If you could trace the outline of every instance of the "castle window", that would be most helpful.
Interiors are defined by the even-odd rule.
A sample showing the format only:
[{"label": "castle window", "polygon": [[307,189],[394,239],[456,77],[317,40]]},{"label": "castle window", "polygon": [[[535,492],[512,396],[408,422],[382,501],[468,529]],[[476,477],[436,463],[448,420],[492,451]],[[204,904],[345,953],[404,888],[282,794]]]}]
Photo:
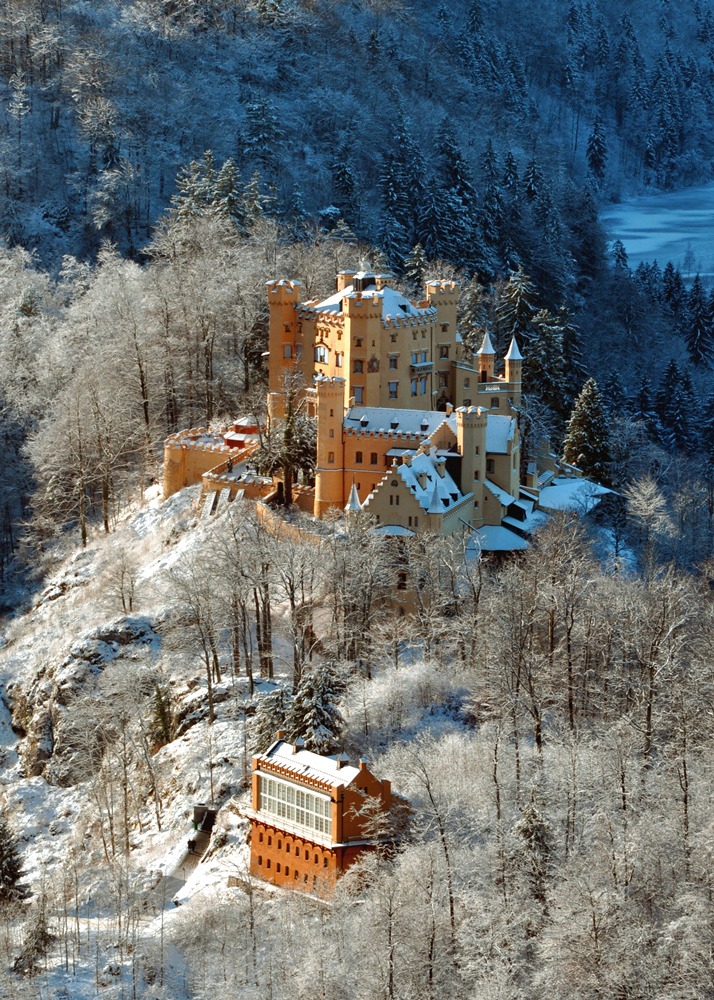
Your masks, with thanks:
[{"label": "castle window", "polygon": [[282,850],[282,841],[279,839],[277,843],[277,846],[278,850]]},{"label": "castle window", "polygon": [[360,338],[356,338],[355,341],[355,347],[359,348],[362,347],[362,339]]},{"label": "castle window", "polygon": [[393,333],[391,334],[390,335],[390,339],[391,343],[396,343],[397,341],[397,334]]},{"label": "castle window", "polygon": [[283,352],[283,356],[287,359],[291,359],[293,355],[292,354],[292,345],[284,345]]},{"label": "castle window", "polygon": [[474,473],[474,481],[480,480],[479,479],[480,477],[479,470],[475,470]]},{"label": "castle window", "polygon": [[328,859],[325,855],[325,857],[323,857],[323,867],[326,868],[328,867]]},{"label": "castle window", "polygon": [[363,360],[354,360],[353,365],[353,372],[357,374],[362,374],[364,370],[364,364]]},{"label": "castle window", "polygon": [[389,396],[390,399],[396,399],[398,396],[398,382],[388,382]]},{"label": "castle window", "polygon": [[316,852],[314,855],[314,863],[317,864],[318,864],[319,860],[318,855]]},{"label": "castle window", "polygon": [[337,353],[336,354],[336,367],[342,367],[343,365],[343,361],[344,357],[343,353],[339,352]]},{"label": "castle window", "polygon": [[490,403],[491,408],[499,408],[500,404],[500,400],[497,396],[493,396]]},{"label": "castle window", "polygon": [[412,378],[411,383],[411,395],[416,397],[417,393],[417,380]]},{"label": "castle window", "polygon": [[439,388],[447,388],[448,384],[448,375],[445,373],[438,373],[438,384]]},{"label": "castle window", "polygon": [[285,324],[284,325],[284,332],[289,333],[290,331],[290,325],[291,324],[287,323]]},{"label": "castle window", "polygon": [[357,451],[355,455],[355,462],[358,464],[362,464],[363,460],[363,452],[361,451]]},{"label": "castle window", "polygon": [[439,349],[439,357],[442,359],[449,359],[449,347],[442,345]]},{"label": "castle window", "polygon": [[475,455],[479,455],[480,454],[480,450],[479,445],[476,445],[474,451]]},{"label": "castle window", "polygon": [[486,465],[487,467],[487,471],[490,475],[491,474],[493,473],[495,468],[495,464],[493,459],[487,459]]},{"label": "castle window", "polygon": [[272,846],[272,837],[270,836],[268,836],[268,842],[267,840],[268,847]]},{"label": "castle window", "polygon": [[398,357],[395,355],[389,355],[389,369],[397,369],[398,365]]},{"label": "castle window", "polygon": [[328,464],[334,464],[334,452],[330,451],[329,453],[328,451]]},{"label": "castle window", "polygon": [[364,393],[363,387],[355,386],[353,388],[355,403],[356,405],[360,405],[363,403]]},{"label": "castle window", "polygon": [[412,334],[413,341],[417,339],[417,332],[415,329]]},{"label": "castle window", "polygon": [[289,877],[290,873],[290,870],[288,866],[286,866],[285,869],[285,877]]},{"label": "castle window", "polygon": [[294,879],[297,881],[299,878],[299,871],[296,869],[294,873]]},{"label": "castle window", "polygon": [[463,401],[463,405],[466,406],[470,406],[472,401],[471,402],[471,398],[464,398]]},{"label": "castle window", "polygon": [[302,345],[297,345],[296,354],[296,356],[298,360],[302,358]]},{"label": "castle window", "polygon": [[262,843],[264,839],[264,836],[262,831],[260,831],[259,836],[259,842]]},{"label": "castle window", "polygon": [[329,436],[330,438],[334,438],[334,429],[331,428],[329,432]]},{"label": "castle window", "polygon": [[290,843],[286,843],[286,853],[289,854],[291,853],[291,847]]},{"label": "castle window", "polygon": [[281,864],[279,863],[277,863],[276,867],[276,871],[279,875],[281,872]]},{"label": "castle window", "polygon": [[463,384],[465,389],[466,388],[470,388],[470,378],[465,378]]},{"label": "castle window", "polygon": [[370,458],[370,464],[375,465],[377,465],[378,461],[378,454],[376,453],[371,453]]},{"label": "castle window", "polygon": [[441,331],[443,332],[447,332],[449,324],[448,323],[444,323],[442,324],[441,325]]},{"label": "castle window", "polygon": [[414,519],[414,527],[418,527],[418,516],[415,516]]},{"label": "castle window", "polygon": [[420,352],[420,362],[422,363],[426,363],[428,359],[428,353],[425,349]]},{"label": "castle window", "polygon": [[271,859],[268,858],[266,862],[266,868],[269,869],[271,868]]},{"label": "castle window", "polygon": [[427,388],[427,378],[423,375],[420,379],[420,394],[426,394]]},{"label": "castle window", "polygon": [[262,867],[263,861],[262,855],[259,855],[258,858],[258,865]]},{"label": "castle window", "polygon": [[414,351],[416,352],[411,352],[411,364],[415,366],[418,362],[418,352]]},{"label": "castle window", "polygon": [[320,345],[315,347],[314,352],[314,359],[316,363],[327,363],[328,355],[327,349],[324,345]]}]

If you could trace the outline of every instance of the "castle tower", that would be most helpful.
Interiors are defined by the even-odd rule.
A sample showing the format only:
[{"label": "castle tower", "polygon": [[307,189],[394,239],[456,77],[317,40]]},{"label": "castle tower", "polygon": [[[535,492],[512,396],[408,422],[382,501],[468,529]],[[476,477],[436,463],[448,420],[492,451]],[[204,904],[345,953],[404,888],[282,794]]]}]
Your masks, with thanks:
[{"label": "castle tower", "polygon": [[458,450],[461,456],[461,476],[460,489],[463,494],[473,493],[475,502],[474,507],[474,521],[480,522],[482,518],[481,509],[483,498],[483,485],[486,473],[486,438],[488,411],[481,407],[458,407],[455,412]]},{"label": "castle tower", "polygon": [[317,456],[315,480],[314,515],[320,519],[332,507],[345,508],[344,485],[344,442],[343,431],[345,379],[338,377],[316,376]]},{"label": "castle tower", "polygon": [[[382,375],[379,366],[373,367],[370,360],[374,354],[378,359],[382,340],[382,299],[367,291],[356,291],[342,300],[345,343],[349,345],[348,363],[352,363],[353,371],[349,375],[350,382],[343,382],[345,396],[344,401],[346,407],[351,396],[361,396],[363,405],[374,406],[387,405],[382,399],[380,388]],[[355,285],[359,280],[359,273],[355,278]],[[355,366],[354,361],[359,362],[359,366]],[[361,393],[355,390],[361,387]]]},{"label": "castle tower", "polygon": [[519,349],[515,336],[513,336],[508,352],[505,357],[505,381],[513,385],[513,402],[517,405],[520,401],[522,377],[522,369],[523,357]]},{"label": "castle tower", "polygon": [[269,393],[280,393],[283,388],[283,371],[294,367],[301,352],[302,343],[297,334],[296,315],[296,307],[301,302],[302,288],[300,281],[274,280],[267,283],[267,298],[269,309]]},{"label": "castle tower", "polygon": [[425,296],[429,305],[437,309],[440,332],[448,333],[451,340],[455,339],[457,324],[457,310],[460,292],[458,283],[451,281],[431,281],[426,283],[425,290]]},{"label": "castle tower", "polygon": [[495,350],[491,341],[490,335],[486,331],[481,347],[477,353],[479,361],[479,381],[483,383],[493,381],[494,375]]}]

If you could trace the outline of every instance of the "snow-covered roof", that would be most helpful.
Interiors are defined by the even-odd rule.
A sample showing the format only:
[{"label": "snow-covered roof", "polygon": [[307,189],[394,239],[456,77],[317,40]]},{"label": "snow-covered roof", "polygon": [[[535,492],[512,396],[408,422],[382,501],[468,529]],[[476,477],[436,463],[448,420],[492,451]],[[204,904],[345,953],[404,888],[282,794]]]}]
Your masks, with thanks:
[{"label": "snow-covered roof", "polygon": [[484,481],[486,486],[494,496],[496,496],[502,505],[506,507],[515,502],[515,497],[489,479],[487,477]]},{"label": "snow-covered roof", "polygon": [[[393,430],[403,434],[415,434],[426,437],[431,435],[447,418],[445,413],[440,411],[428,411],[412,409],[392,409],[384,407],[363,407],[353,406],[347,412],[344,418],[344,429],[363,430],[372,432]],[[451,425],[455,433],[455,419],[454,419]]]},{"label": "snow-covered roof", "polygon": [[415,532],[400,525],[379,525],[374,529],[374,533],[380,535],[394,537],[415,537]]},{"label": "snow-covered roof", "polygon": [[[442,476],[437,469],[438,458],[435,447],[428,453],[424,452],[414,455],[410,464],[405,463],[391,470],[387,475],[400,478],[417,501],[421,509],[430,514],[440,514],[447,513],[464,500],[465,496],[444,466]],[[375,494],[370,494],[365,503],[365,508],[369,507],[371,497]]]},{"label": "snow-covered roof", "polygon": [[516,419],[510,416],[489,413],[487,418],[486,439],[486,453],[507,454],[509,444],[513,441],[516,429]]},{"label": "snow-covered roof", "polygon": [[486,330],[482,344],[477,354],[480,355],[495,355],[495,351],[489,334]]},{"label": "snow-covered roof", "polygon": [[505,527],[486,525],[476,530],[482,552],[527,550],[530,545],[526,540]]},{"label": "snow-covered roof", "polygon": [[[342,303],[345,298],[368,297],[375,296],[382,301],[382,319],[389,317],[395,318],[408,316],[413,317],[430,316],[434,311],[433,307],[418,307],[400,293],[388,286],[377,288],[376,284],[368,286],[364,293],[356,292],[352,283],[319,303],[308,304],[310,309],[319,312],[329,312],[338,314],[342,312]],[[355,278],[368,277],[368,275],[357,274]]]},{"label": "snow-covered roof", "polygon": [[360,768],[349,764],[340,765],[338,756],[323,756],[304,749],[296,750],[294,745],[280,738],[265,753],[256,755],[258,762],[278,765],[299,777],[309,778],[331,785],[348,786],[360,772]]},{"label": "snow-covered roof", "polygon": [[613,491],[595,482],[582,478],[555,477],[550,483],[541,490],[539,498],[539,506],[547,510],[570,511],[581,513],[587,513],[597,505],[602,496]]},{"label": "snow-covered roof", "polygon": [[523,357],[521,353],[515,336],[513,336],[507,353],[505,356],[505,360],[509,360],[513,361],[518,360],[523,360]]}]

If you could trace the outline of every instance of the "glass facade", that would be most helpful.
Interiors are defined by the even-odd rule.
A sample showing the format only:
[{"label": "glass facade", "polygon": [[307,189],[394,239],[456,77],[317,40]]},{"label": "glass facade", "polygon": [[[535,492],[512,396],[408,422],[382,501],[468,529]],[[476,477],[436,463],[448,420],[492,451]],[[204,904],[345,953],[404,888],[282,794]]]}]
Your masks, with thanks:
[{"label": "glass facade", "polygon": [[331,800],[328,796],[316,793],[284,781],[261,774],[259,778],[259,809],[267,814],[310,832],[315,831],[323,835],[332,836]]}]

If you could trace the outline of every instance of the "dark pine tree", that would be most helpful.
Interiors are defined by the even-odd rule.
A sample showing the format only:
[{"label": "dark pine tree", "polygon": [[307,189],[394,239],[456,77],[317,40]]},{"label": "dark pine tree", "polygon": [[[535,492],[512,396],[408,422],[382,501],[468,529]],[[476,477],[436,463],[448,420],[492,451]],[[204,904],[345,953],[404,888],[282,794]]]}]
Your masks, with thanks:
[{"label": "dark pine tree", "polygon": [[712,328],[712,313],[699,274],[694,279],[687,300],[684,335],[691,362],[697,366],[710,368],[714,359],[714,332]]},{"label": "dark pine tree", "polygon": [[588,137],[586,151],[586,157],[589,169],[597,180],[601,181],[604,179],[607,160],[607,147],[604,129],[600,117],[596,116],[592,131]]},{"label": "dark pine tree", "polygon": [[0,816],[0,902],[6,903],[24,898],[28,894],[21,884],[21,880],[24,873],[17,843],[4,816]]},{"label": "dark pine tree", "polygon": [[580,468],[585,475],[599,482],[607,482],[610,457],[608,443],[609,435],[607,418],[595,379],[588,379],[577,399],[568,425],[564,445],[564,460]]},{"label": "dark pine tree", "polygon": [[663,283],[663,296],[665,305],[672,316],[679,317],[686,303],[687,295],[686,288],[680,271],[669,261],[665,266],[662,277]]}]

